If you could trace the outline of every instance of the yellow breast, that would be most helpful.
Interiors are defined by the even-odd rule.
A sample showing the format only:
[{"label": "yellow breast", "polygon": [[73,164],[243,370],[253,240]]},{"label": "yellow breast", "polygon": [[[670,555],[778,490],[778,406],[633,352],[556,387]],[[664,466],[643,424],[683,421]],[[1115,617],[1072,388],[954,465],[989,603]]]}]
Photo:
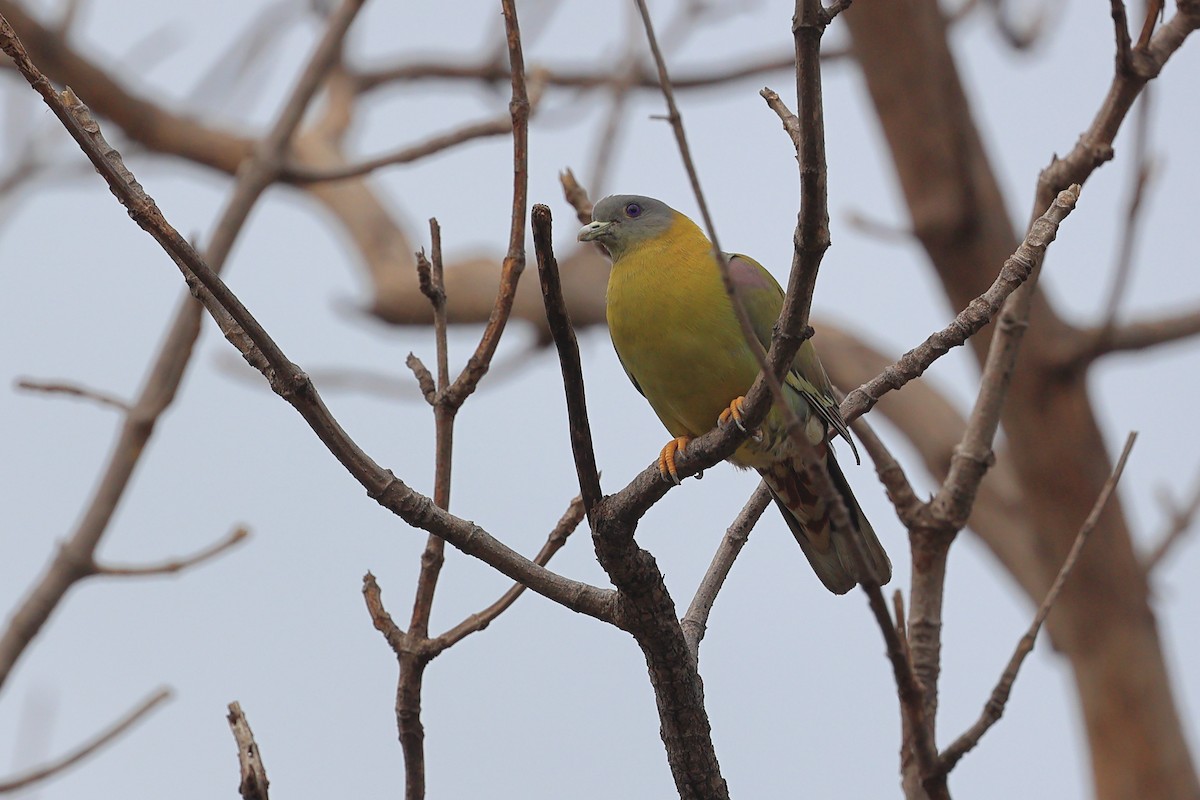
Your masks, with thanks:
[{"label": "yellow breast", "polygon": [[746,393],[757,373],[755,361],[743,338],[707,239],[691,220],[677,213],[670,229],[662,235],[630,249],[614,263],[607,294],[607,316],[613,343],[624,366],[672,435],[700,435],[712,427],[721,411],[737,396]]}]

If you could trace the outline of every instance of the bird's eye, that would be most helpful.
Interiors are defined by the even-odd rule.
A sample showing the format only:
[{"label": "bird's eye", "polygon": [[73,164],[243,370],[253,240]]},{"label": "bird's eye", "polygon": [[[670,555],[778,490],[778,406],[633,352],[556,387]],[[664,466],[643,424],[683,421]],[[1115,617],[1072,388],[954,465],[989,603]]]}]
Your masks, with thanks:
[{"label": "bird's eye", "polygon": [[636,203],[629,203],[624,210],[627,217],[634,218],[639,217],[643,210],[640,204]]}]

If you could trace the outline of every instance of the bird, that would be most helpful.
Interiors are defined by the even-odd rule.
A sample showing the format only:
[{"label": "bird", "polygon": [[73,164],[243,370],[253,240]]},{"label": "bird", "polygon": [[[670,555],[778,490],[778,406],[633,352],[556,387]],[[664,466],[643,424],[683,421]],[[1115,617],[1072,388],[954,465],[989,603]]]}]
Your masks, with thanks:
[{"label": "bird", "polygon": [[[607,196],[594,205],[591,222],[580,229],[577,240],[599,244],[613,260],[606,296],[606,315],[612,341],[626,374],[674,438],[661,449],[657,465],[663,478],[679,483],[675,459],[688,442],[717,425],[742,424],[744,397],[759,373],[759,363],[743,333],[725,286],[712,242],[691,219],[655,198],[624,194]],[[735,466],[758,470],[819,580],[834,594],[844,594],[860,583],[886,584],[891,578],[891,562],[852,492],[834,456],[831,438],[843,437],[858,457],[826,373],[811,339],[804,340],[781,384],[786,402],[800,422],[808,447],[797,445],[787,433],[787,413],[775,402],[762,423],[729,458]],[[785,297],[781,286],[765,268],[747,255],[723,253],[733,285],[759,342],[767,349]],[[814,461],[825,470],[848,510],[853,530],[843,530],[832,525],[830,504],[812,484],[805,464]]]}]

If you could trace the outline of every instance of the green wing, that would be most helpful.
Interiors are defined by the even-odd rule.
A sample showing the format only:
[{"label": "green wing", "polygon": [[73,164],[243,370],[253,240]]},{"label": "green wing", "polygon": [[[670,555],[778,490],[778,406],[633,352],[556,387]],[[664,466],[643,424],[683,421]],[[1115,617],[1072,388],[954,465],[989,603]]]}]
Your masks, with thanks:
[{"label": "green wing", "polygon": [[[782,308],[784,292],[772,275],[760,264],[751,258],[741,254],[726,254],[735,291],[747,312],[758,339],[765,349],[770,347],[773,326]],[[842,416],[830,381],[810,339],[802,343],[785,378],[785,384],[793,390],[839,435],[849,443],[857,463],[862,462]]]}]

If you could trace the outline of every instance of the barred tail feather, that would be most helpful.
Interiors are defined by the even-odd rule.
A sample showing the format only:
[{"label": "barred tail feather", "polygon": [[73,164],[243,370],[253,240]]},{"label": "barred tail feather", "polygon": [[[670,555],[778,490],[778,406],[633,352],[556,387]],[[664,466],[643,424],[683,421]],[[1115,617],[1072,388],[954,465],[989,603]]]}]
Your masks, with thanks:
[{"label": "barred tail feather", "polygon": [[[760,471],[793,534],[821,582],[832,592],[842,595],[869,576],[882,586],[891,578],[891,562],[854,497],[830,448],[824,464],[831,479],[846,505],[854,529],[850,531],[835,529],[831,523],[829,505],[809,484],[803,464],[782,461]],[[867,561],[865,574],[861,574],[853,537],[858,538]]]}]

